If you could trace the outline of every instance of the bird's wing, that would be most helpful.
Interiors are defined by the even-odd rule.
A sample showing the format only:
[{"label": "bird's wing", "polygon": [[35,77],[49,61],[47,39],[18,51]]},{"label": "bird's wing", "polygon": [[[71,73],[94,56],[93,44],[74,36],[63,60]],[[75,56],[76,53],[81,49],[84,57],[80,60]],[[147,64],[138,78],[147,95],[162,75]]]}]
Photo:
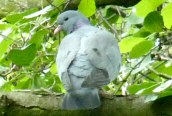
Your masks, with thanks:
[{"label": "bird's wing", "polygon": [[[95,28],[94,31],[92,31],[87,33],[87,37],[86,39],[82,39],[81,44],[81,48],[84,49],[92,65],[96,67],[98,72],[93,74],[89,77],[83,82],[83,86],[92,86],[96,85],[101,86],[108,84],[108,83],[116,78],[119,72],[120,67],[121,63],[121,57],[119,49],[117,42],[112,34],[104,30],[102,30]],[[85,48],[82,48],[83,47]]]},{"label": "bird's wing", "polygon": [[59,48],[58,51],[57,57],[56,60],[57,65],[58,69],[58,71],[60,78],[62,81],[64,85],[64,86],[67,90],[71,88],[72,85],[71,84],[69,76],[67,71],[69,66],[74,59],[79,49],[80,45],[80,37],[77,35],[70,34],[66,36],[61,43]]}]

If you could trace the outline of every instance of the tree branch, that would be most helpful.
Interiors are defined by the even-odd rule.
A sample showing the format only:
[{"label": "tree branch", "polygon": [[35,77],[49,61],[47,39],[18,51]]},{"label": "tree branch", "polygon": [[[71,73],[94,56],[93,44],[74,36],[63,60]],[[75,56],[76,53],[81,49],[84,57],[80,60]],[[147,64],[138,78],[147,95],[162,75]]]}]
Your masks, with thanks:
[{"label": "tree branch", "polygon": [[[102,6],[111,5],[115,5],[127,7],[133,6],[139,2],[140,1],[142,0],[95,0],[96,6],[101,7]],[[77,7],[79,4],[81,0],[71,0],[69,4],[68,3],[68,8],[66,9],[77,9]]]},{"label": "tree branch", "polygon": [[40,94],[32,94],[34,93],[27,91],[29,92],[24,91],[26,92],[0,92],[0,115],[6,115],[11,116],[18,115],[23,116],[27,115],[42,116],[90,116],[113,116],[111,115],[120,116],[156,116],[164,114],[164,116],[166,115],[170,115],[172,112],[170,109],[172,108],[172,96],[165,97],[154,101],[146,102],[145,104],[145,98],[146,100],[147,96],[120,96],[122,97],[117,96],[112,99],[101,99],[102,105],[98,108],[97,108],[90,110],[61,110],[61,104],[63,99],[63,95],[55,95],[49,94],[51,95],[45,94],[46,95]]},{"label": "tree branch", "polygon": [[166,74],[160,73],[151,67],[149,65],[148,69],[160,77],[161,77],[168,80],[171,79],[172,79],[172,76]]}]

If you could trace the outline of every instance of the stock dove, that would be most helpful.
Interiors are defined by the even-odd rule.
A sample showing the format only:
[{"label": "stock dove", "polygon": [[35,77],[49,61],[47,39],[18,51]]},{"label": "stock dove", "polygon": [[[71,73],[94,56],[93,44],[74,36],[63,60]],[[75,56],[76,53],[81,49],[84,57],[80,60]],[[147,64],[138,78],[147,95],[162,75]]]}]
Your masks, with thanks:
[{"label": "stock dove", "polygon": [[119,72],[121,63],[121,57],[119,49],[118,44],[113,34],[105,30],[92,26],[87,18],[82,14],[78,11],[69,10],[64,12],[58,16],[57,22],[59,25],[54,31],[55,34],[62,30],[66,32],[67,34],[62,41],[59,47],[57,56],[56,60],[58,69],[59,76],[62,81],[67,92],[64,97],[63,103],[62,105],[62,109],[70,109],[68,110],[77,109],[93,109],[99,107],[101,103],[99,95],[99,90],[102,86],[106,85],[112,81],[116,78]]}]

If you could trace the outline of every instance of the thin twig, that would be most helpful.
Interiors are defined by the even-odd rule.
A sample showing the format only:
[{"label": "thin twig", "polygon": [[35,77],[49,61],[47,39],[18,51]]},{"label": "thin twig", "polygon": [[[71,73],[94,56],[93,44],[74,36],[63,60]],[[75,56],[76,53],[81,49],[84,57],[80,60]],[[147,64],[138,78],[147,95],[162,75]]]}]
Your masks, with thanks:
[{"label": "thin twig", "polygon": [[[156,69],[167,62],[168,61],[164,61],[155,67],[153,68]],[[147,75],[151,73],[151,71],[150,71],[145,74],[146,75]]]},{"label": "thin twig", "polygon": [[115,91],[114,94],[118,94],[117,93],[121,88],[123,85],[127,80],[130,76],[133,70],[139,65],[140,65],[145,58],[144,56],[135,66],[131,68],[131,69],[128,73],[123,79],[119,86]]},{"label": "thin twig", "polygon": [[116,26],[112,27],[110,23],[103,17],[100,11],[98,11],[98,13],[104,22],[108,25],[111,30],[115,35],[115,36],[119,42],[119,39],[117,31]]},{"label": "thin twig", "polygon": [[[141,72],[137,72],[142,75],[142,76],[137,78],[133,83],[134,83],[140,79],[144,77],[143,76],[146,77],[148,77],[147,75],[151,73],[150,69],[149,71],[148,71],[144,74],[140,71]],[[154,69],[158,69],[157,68],[167,62],[165,61],[163,62],[158,65],[154,67]],[[149,77],[148,80],[156,81],[154,80]],[[141,73],[142,73],[143,74],[141,74]]]},{"label": "thin twig", "polygon": [[166,74],[160,73],[151,67],[149,65],[148,69],[160,77],[161,77],[168,80],[172,79],[172,76]]},{"label": "thin twig", "polygon": [[65,10],[68,6],[71,1],[72,0],[67,0],[63,9],[64,12]]},{"label": "thin twig", "polygon": [[9,71],[4,74],[0,74],[0,76],[4,78],[5,81],[6,78],[5,77],[11,73],[13,72],[13,71],[16,67],[16,65],[13,65],[11,69]]},{"label": "thin twig", "polygon": [[[115,13],[113,14],[107,18],[105,19],[108,21],[115,16],[117,15]],[[105,21],[102,21],[98,22],[99,23],[95,25],[97,26],[103,23]]]},{"label": "thin twig", "polygon": [[46,0],[50,5],[56,8],[57,8],[57,9],[61,14],[61,12],[60,8],[51,3],[49,0]]},{"label": "thin twig", "polygon": [[[156,81],[147,75],[141,72],[138,73],[143,76],[152,81],[156,82]],[[141,78],[139,78],[135,80],[135,82],[140,79]]]},{"label": "thin twig", "polygon": [[151,51],[157,48],[157,46],[156,46],[150,50],[137,64],[133,67],[131,69],[128,73],[123,79],[118,88],[116,89],[114,94],[115,94],[120,90],[123,85],[127,80],[130,76],[132,72],[137,66],[141,64],[146,57],[147,56],[151,54],[149,53],[153,52]]},{"label": "thin twig", "polygon": [[26,44],[26,41],[22,33],[20,33],[21,37],[23,41],[23,46],[22,44],[23,48]]},{"label": "thin twig", "polygon": [[112,5],[110,8],[114,10],[114,12],[117,12],[119,16],[123,17],[124,18],[128,15],[120,8],[122,7]]}]

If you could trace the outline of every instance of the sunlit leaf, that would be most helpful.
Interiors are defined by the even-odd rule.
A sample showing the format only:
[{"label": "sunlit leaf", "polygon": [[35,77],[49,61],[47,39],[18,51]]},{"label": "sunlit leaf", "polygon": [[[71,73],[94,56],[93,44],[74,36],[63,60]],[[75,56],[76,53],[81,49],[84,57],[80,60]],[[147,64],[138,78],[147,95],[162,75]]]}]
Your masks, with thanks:
[{"label": "sunlit leaf", "polygon": [[57,70],[56,63],[55,63],[51,66],[50,71],[52,74],[57,74]]},{"label": "sunlit leaf", "polygon": [[0,91],[12,91],[14,88],[13,84],[10,82],[6,82],[0,87]]},{"label": "sunlit leaf", "polygon": [[145,40],[139,43],[133,47],[130,53],[130,58],[138,58],[144,55],[150,51],[154,44],[153,41]]},{"label": "sunlit leaf", "polygon": [[0,44],[4,39],[8,38],[6,39],[12,39],[7,37],[9,36],[8,35],[12,32],[12,28],[8,28],[8,29],[2,31],[0,35]]},{"label": "sunlit leaf", "polygon": [[163,83],[159,86],[152,91],[154,92],[160,92],[168,88],[172,85],[172,80],[170,80],[166,81],[165,83]]},{"label": "sunlit leaf", "polygon": [[13,41],[11,39],[5,38],[7,39],[3,39],[0,43],[0,61],[2,57],[5,52],[7,52],[8,48],[9,48],[10,44],[12,44]]},{"label": "sunlit leaf", "polygon": [[145,90],[145,89],[155,85],[156,84],[158,83],[150,82],[144,82],[146,83],[137,84],[129,86],[127,89],[130,94],[136,94],[138,91],[143,90],[141,91]]},{"label": "sunlit leaf", "polygon": [[21,13],[11,14],[6,17],[6,20],[11,23],[15,23],[21,20],[21,18],[22,20],[24,16],[29,15],[29,14],[34,12],[38,10],[36,8],[32,8],[34,9],[31,9]]},{"label": "sunlit leaf", "polygon": [[66,2],[68,0],[55,0],[51,3],[54,5],[58,7]]},{"label": "sunlit leaf", "polygon": [[134,37],[130,36],[132,37],[123,38],[121,42],[119,44],[121,53],[126,53],[131,51],[135,45],[136,45],[141,42],[145,40],[145,38]]},{"label": "sunlit leaf", "polygon": [[161,13],[163,17],[165,27],[166,26],[169,30],[172,26],[172,14],[171,16],[172,10],[172,3],[170,3],[165,7],[163,8]]},{"label": "sunlit leaf", "polygon": [[154,100],[158,99],[158,95],[149,94],[151,95],[147,95],[145,98],[144,102],[146,103],[152,101],[156,101]]},{"label": "sunlit leaf", "polygon": [[32,79],[26,76],[22,75],[22,78],[20,79],[15,87],[15,89],[31,89],[32,84],[31,80]]},{"label": "sunlit leaf", "polygon": [[95,0],[81,0],[81,1],[78,7],[78,10],[84,14],[85,16],[89,17],[93,15],[96,11]]},{"label": "sunlit leaf", "polygon": [[164,90],[159,93],[158,92],[159,98],[160,98],[168,96],[171,96],[172,94],[172,90],[170,88],[169,90],[167,89],[165,90]]},{"label": "sunlit leaf", "polygon": [[[113,5],[106,5],[96,10],[96,5],[99,5],[96,0],[80,0],[76,3],[79,4],[78,8],[85,16],[89,17],[91,24],[107,30],[111,32],[114,36],[118,36],[120,49],[122,57],[122,64],[119,76],[116,80],[104,87],[104,90],[108,92],[113,92],[116,90],[120,90],[116,93],[120,95],[125,92],[128,94],[145,95],[147,96],[145,102],[153,101],[158,98],[170,95],[172,95],[172,91],[171,82],[149,70],[148,65],[161,74],[172,76],[172,63],[169,61],[172,55],[171,45],[171,39],[172,19],[172,5],[171,0],[141,0],[137,5],[129,7],[130,8],[117,7]],[[5,18],[5,15],[1,15],[0,24],[0,91],[9,91],[17,89],[36,89],[45,88],[53,91],[62,93],[66,92],[59,76],[55,61],[59,45],[67,34],[61,31],[58,35],[53,35],[53,28],[55,28],[55,23],[59,14],[66,11],[76,1],[66,0],[48,0],[48,2],[52,4],[44,8],[44,2],[41,7],[27,10],[22,9],[21,13],[11,7],[14,11],[9,13]],[[126,91],[119,84],[122,78],[123,78],[128,74],[130,74],[127,80],[128,87]],[[113,28],[118,33],[114,33]],[[21,48],[18,46],[25,46]],[[155,43],[156,47],[153,47]],[[71,42],[73,42],[71,38]]]},{"label": "sunlit leaf", "polygon": [[[172,65],[168,65],[167,67],[166,63],[159,66],[159,64],[161,64],[162,62],[155,62],[154,64],[152,64],[152,67],[154,67],[154,68],[157,67],[156,69],[156,71],[158,71],[159,73],[166,74],[166,75],[169,75],[172,76]],[[157,75],[153,73],[150,73],[148,76],[150,76],[153,77],[155,79],[156,78],[160,80],[161,78]],[[158,66],[158,67],[157,66]]]},{"label": "sunlit leaf", "polygon": [[23,32],[29,33],[32,27],[30,23],[22,23],[21,27],[20,25],[20,30]]},{"label": "sunlit leaf", "polygon": [[150,86],[147,86],[147,87],[139,90],[136,94],[139,95],[145,95],[154,94],[153,90],[158,86],[161,84],[158,83],[156,83]]},{"label": "sunlit leaf", "polygon": [[144,20],[142,17],[136,16],[134,13],[130,15],[127,19],[128,22],[132,24],[139,24],[143,22]]},{"label": "sunlit leaf", "polygon": [[136,14],[139,16],[145,17],[147,14],[151,12],[156,10],[158,6],[162,4],[165,0],[141,0],[136,6]]},{"label": "sunlit leaf", "polygon": [[6,29],[11,27],[13,25],[7,24],[0,24],[0,30],[6,30]]},{"label": "sunlit leaf", "polygon": [[51,10],[53,10],[53,8],[50,4],[50,6],[48,6],[39,11],[33,13],[23,17],[27,19],[28,18],[38,17],[37,16],[45,14]]}]

